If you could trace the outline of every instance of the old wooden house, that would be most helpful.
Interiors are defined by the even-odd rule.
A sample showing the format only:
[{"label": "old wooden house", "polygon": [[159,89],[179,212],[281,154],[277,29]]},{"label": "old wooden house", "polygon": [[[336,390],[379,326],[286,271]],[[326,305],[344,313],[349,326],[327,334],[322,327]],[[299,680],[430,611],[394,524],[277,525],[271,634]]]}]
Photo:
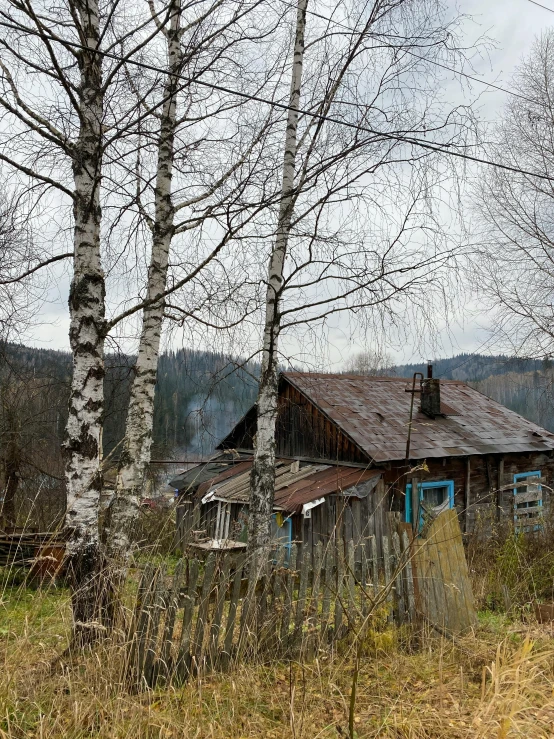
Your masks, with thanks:
[{"label": "old wooden house", "polygon": [[[283,543],[299,540],[313,544],[338,536],[356,541],[361,548],[366,537],[379,534],[390,515],[411,524],[416,533],[426,520],[446,508],[456,508],[464,531],[473,532],[478,518],[507,518],[523,531],[537,529],[548,504],[554,472],[554,435],[461,382],[420,377],[408,378],[285,372],[280,377],[275,505],[272,527],[275,538]],[[241,547],[245,542],[250,473],[255,434],[255,410],[254,406],[221,443],[212,460],[184,473],[170,483],[179,491],[178,526],[182,539],[206,547]]]}]

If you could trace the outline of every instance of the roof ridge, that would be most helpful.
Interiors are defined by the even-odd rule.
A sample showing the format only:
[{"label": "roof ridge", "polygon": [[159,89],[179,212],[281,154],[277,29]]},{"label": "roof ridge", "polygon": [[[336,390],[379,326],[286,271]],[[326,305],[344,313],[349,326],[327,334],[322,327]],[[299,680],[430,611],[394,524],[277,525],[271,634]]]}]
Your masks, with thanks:
[{"label": "roof ridge", "polygon": [[[281,375],[287,377],[296,377],[300,376],[304,377],[321,378],[349,379],[356,380],[366,380],[386,382],[411,382],[414,377],[369,375],[346,373],[318,372],[282,371]],[[441,383],[448,384],[456,384],[465,385],[469,387],[468,383],[462,380],[454,379],[447,379],[437,378]]]}]

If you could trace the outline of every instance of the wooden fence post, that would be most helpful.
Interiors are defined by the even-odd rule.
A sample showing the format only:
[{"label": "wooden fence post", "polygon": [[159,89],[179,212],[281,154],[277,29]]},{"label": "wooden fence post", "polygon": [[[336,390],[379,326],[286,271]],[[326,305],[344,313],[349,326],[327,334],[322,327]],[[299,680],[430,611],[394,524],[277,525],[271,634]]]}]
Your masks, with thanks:
[{"label": "wooden fence post", "polygon": [[234,576],[228,614],[224,642],[224,649],[221,661],[222,667],[226,668],[230,661],[232,655],[233,641],[233,637],[241,585],[242,579],[242,573],[246,556],[242,555],[237,559],[237,565]]},{"label": "wooden fence post", "polygon": [[295,586],[295,582],[297,553],[297,546],[292,544],[289,570],[285,579],[285,597],[281,625],[281,633],[280,635],[282,644],[288,644],[293,595],[293,591]]},{"label": "wooden fence post", "polygon": [[196,669],[200,670],[203,659],[204,651],[204,637],[212,586],[216,565],[216,554],[212,551],[208,556],[205,564],[202,588],[199,604],[195,633],[192,645],[192,653],[193,659],[196,659]]},{"label": "wooden fence post", "polygon": [[137,595],[135,611],[129,628],[128,639],[130,646],[127,663],[127,667],[139,683],[142,676],[143,645],[146,634],[146,629],[148,621],[148,609],[153,597],[155,587],[154,572],[154,568],[151,563],[147,563],[140,582]]},{"label": "wooden fence post", "polygon": [[326,548],[325,557],[325,578],[323,594],[320,636],[320,644],[327,641],[329,634],[330,606],[334,580],[334,559],[333,554],[335,550],[331,541],[329,541]]},{"label": "wooden fence post", "polygon": [[395,559],[395,566],[396,576],[395,581],[396,595],[398,614],[398,621],[400,624],[405,622],[406,618],[406,614],[403,583],[403,573],[404,563],[401,555],[400,538],[396,530],[391,535]]},{"label": "wooden fence post", "polygon": [[348,599],[348,613],[349,629],[354,624],[356,612],[355,595],[355,574],[354,570],[355,566],[355,558],[354,543],[352,539],[350,539],[347,544],[347,571]]},{"label": "wooden fence post", "polygon": [[383,536],[382,539],[383,556],[384,564],[385,586],[388,590],[386,597],[386,603],[389,608],[388,621],[392,623],[393,617],[393,598],[391,574],[391,566],[390,555],[389,540],[388,536]]},{"label": "wooden fence post", "polygon": [[318,624],[319,595],[321,587],[321,579],[323,559],[323,544],[320,540],[315,547],[312,586],[312,592],[309,611],[308,612],[308,641],[307,656],[309,660],[313,659],[313,653],[315,649],[317,640],[316,636],[317,622]]},{"label": "wooden fence post", "polygon": [[415,604],[414,587],[412,563],[412,550],[406,530],[402,530],[401,540],[403,551],[403,555],[405,562],[405,572],[406,592],[409,616],[412,622],[415,621],[416,613]]},{"label": "wooden fence post", "polygon": [[158,636],[160,617],[163,606],[166,601],[167,595],[164,582],[166,570],[165,566],[159,568],[157,573],[155,593],[152,606],[147,632],[145,655],[144,660],[143,675],[146,685],[150,687],[154,684],[155,680],[154,673],[157,668],[156,661],[156,649],[158,641]]},{"label": "wooden fence post", "polygon": [[343,540],[342,539],[337,539],[336,555],[336,572],[337,572],[335,596],[334,631],[333,637],[336,639],[340,638],[342,627],[343,605],[342,606],[344,578],[344,553]]},{"label": "wooden fence post", "polygon": [[214,612],[210,633],[208,656],[209,665],[214,665],[217,659],[219,639],[225,602],[229,581],[229,577],[231,561],[231,557],[228,553],[223,555],[223,559],[222,566],[220,570],[220,577],[217,586],[216,606]]},{"label": "wooden fence post", "polygon": [[301,552],[300,581],[299,583],[298,598],[295,617],[293,639],[294,646],[301,645],[302,639],[302,629],[305,618],[305,610],[307,590],[308,578],[310,563],[310,549],[309,542],[303,542]]},{"label": "wooden fence post", "polygon": [[180,642],[177,661],[176,669],[179,679],[184,679],[190,671],[191,665],[191,653],[190,644],[192,624],[192,620],[197,598],[196,588],[199,572],[199,562],[196,558],[188,562],[188,582],[187,593],[185,597],[185,601]]},{"label": "wooden fence post", "polygon": [[169,677],[171,667],[172,655],[173,633],[176,614],[179,605],[180,595],[180,590],[184,566],[184,560],[180,559],[176,564],[174,574],[172,587],[168,592],[168,600],[163,640],[161,659],[161,668],[163,669],[165,677]]}]

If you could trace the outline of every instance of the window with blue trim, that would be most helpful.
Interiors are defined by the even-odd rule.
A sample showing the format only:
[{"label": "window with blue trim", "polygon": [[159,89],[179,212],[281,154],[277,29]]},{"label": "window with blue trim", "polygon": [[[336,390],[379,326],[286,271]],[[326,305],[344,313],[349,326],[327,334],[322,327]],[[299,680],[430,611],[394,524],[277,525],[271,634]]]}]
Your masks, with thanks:
[{"label": "window with blue trim", "polygon": [[285,547],[285,562],[289,562],[292,539],[292,521],[290,517],[285,518],[281,512],[272,515],[271,524],[271,537],[273,545],[277,547]]},{"label": "window with blue trim", "polygon": [[516,530],[522,532],[534,530],[539,530],[541,526],[538,520],[542,515],[542,508],[543,504],[542,493],[542,486],[537,482],[542,476],[540,471],[527,472],[514,474],[514,506],[514,523]]},{"label": "window with blue trim", "polygon": [[[422,482],[418,484],[420,507],[419,529],[423,526],[424,514],[426,509],[436,514],[444,510],[454,508],[454,481],[450,480],[445,481],[429,482]],[[406,488],[405,511],[405,521],[408,523],[413,523],[412,501],[412,484],[407,484]]]}]

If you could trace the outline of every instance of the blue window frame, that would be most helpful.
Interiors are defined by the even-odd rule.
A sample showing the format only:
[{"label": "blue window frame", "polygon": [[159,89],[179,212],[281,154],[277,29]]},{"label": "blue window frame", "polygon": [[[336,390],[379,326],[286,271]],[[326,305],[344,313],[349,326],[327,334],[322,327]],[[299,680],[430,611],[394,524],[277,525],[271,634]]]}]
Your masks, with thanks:
[{"label": "blue window frame", "polygon": [[[290,555],[292,540],[292,521],[290,517],[284,519],[281,514],[273,514],[271,521],[271,533],[272,541],[277,545],[285,547],[285,561],[288,563],[290,559]],[[279,525],[278,515],[282,518],[282,525]]]},{"label": "blue window frame", "polygon": [[[532,527],[535,531],[540,529],[541,525],[533,521],[534,516],[531,518],[520,518],[521,515],[525,515],[525,508],[538,507],[542,508],[543,504],[542,497],[542,487],[539,483],[538,487],[541,497],[534,501],[526,501],[522,503],[518,502],[517,497],[521,490],[517,483],[531,477],[542,477],[541,470],[513,474],[514,486],[514,522],[518,531],[528,531],[531,527],[531,522],[534,522]],[[520,526],[524,522],[530,522],[528,526]]]},{"label": "blue window frame", "polygon": [[[454,481],[450,480],[430,482],[422,482],[418,484],[419,496],[419,500],[426,502],[433,508],[443,504],[448,500],[448,508],[454,508]],[[412,501],[412,484],[406,484],[405,512],[405,521],[408,523],[413,523]],[[423,524],[423,510],[420,514],[419,529]]]}]

